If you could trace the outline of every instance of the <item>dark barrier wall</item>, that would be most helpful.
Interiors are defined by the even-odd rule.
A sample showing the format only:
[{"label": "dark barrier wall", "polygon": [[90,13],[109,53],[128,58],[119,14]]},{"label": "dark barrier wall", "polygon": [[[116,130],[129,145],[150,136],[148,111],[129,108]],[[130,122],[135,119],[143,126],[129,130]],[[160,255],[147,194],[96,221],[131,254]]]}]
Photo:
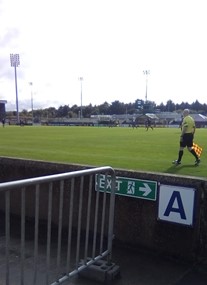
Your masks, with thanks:
[{"label": "dark barrier wall", "polygon": [[[152,250],[156,252],[185,259],[195,259],[207,256],[207,179],[187,176],[172,175],[160,173],[135,171],[128,171],[116,169],[116,176],[121,179],[125,179],[131,193],[128,198],[125,194],[116,196],[115,219],[115,238],[114,243],[128,245],[135,248],[142,248]],[[84,166],[72,164],[64,164],[7,158],[0,157],[0,181],[5,182],[28,178],[73,171],[91,168],[91,166]],[[133,184],[136,179],[139,181],[140,193],[144,192],[144,196],[140,197],[133,196]],[[149,200],[147,190],[154,187],[150,183],[157,186],[156,196]],[[187,214],[193,212],[192,224],[184,224],[181,222],[187,220]],[[164,218],[168,219],[172,215],[174,214],[182,219],[178,220],[165,220],[161,214],[164,207]],[[53,222],[57,223],[59,217],[54,217]],[[0,209],[4,208],[1,200],[0,205]],[[17,210],[13,208],[12,212],[16,214]]]}]

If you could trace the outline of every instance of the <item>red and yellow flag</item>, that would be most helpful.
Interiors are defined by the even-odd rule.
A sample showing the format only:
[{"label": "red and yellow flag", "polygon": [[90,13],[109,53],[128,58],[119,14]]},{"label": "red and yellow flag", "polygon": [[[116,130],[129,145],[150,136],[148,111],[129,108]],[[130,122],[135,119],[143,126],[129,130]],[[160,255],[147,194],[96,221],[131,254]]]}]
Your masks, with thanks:
[{"label": "red and yellow flag", "polygon": [[202,151],[202,147],[201,147],[197,144],[193,143],[193,148],[198,156],[199,158],[201,155]]}]

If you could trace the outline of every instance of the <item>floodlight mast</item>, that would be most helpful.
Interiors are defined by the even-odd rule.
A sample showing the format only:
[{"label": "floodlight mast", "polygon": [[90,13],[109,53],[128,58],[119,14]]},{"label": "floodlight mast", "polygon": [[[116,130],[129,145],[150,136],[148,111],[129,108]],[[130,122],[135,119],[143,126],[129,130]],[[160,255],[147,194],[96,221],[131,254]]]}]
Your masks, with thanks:
[{"label": "floodlight mast", "polygon": [[32,88],[33,84],[32,82],[29,82],[29,84],[31,87],[31,105],[32,119],[32,125],[34,120],[33,111],[33,92]]},{"label": "floodlight mast", "polygon": [[18,95],[17,80],[17,72],[16,68],[20,65],[19,54],[10,54],[10,59],[11,67],[14,67],[15,77],[15,85],[16,99],[16,103],[17,119],[17,124],[19,124],[19,114],[18,99]]},{"label": "floodlight mast", "polygon": [[83,115],[82,112],[82,85],[83,77],[79,77],[79,80],[81,84],[81,105],[80,116],[81,120]]},{"label": "floodlight mast", "polygon": [[145,103],[147,103],[147,98],[148,84],[148,75],[150,74],[150,70],[144,70],[143,72],[146,77],[146,90],[145,99]]}]

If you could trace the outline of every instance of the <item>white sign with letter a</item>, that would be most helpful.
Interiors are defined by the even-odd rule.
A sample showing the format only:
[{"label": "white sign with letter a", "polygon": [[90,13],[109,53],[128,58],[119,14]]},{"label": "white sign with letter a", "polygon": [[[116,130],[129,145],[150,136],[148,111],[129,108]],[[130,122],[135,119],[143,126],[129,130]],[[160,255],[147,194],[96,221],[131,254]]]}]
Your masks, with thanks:
[{"label": "white sign with letter a", "polygon": [[160,185],[159,198],[159,200],[158,219],[185,225],[193,226],[194,207],[195,195],[195,189],[193,188],[182,187],[169,185]]}]

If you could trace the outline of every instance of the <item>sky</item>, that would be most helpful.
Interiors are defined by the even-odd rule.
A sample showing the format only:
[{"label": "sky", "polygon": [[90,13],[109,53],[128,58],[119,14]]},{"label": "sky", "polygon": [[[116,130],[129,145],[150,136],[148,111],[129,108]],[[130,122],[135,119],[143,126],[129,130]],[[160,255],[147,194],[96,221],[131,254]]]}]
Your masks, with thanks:
[{"label": "sky", "polygon": [[[16,110],[15,72],[10,63],[10,54],[19,54],[20,64],[17,68],[17,85],[19,110],[25,109],[30,110],[32,97],[34,109],[52,107],[80,105],[99,105],[105,102],[111,103],[117,100],[124,103],[133,103],[138,99],[154,101],[158,105],[171,100],[175,103],[187,102],[191,103],[197,100],[201,103],[207,103],[207,86],[206,82],[207,72],[207,52],[206,29],[207,25],[206,8],[206,0],[57,0],[0,0],[0,100],[7,100],[6,110]],[[149,71],[149,75],[143,74],[145,70]],[[79,81],[81,76],[84,81]]]}]

